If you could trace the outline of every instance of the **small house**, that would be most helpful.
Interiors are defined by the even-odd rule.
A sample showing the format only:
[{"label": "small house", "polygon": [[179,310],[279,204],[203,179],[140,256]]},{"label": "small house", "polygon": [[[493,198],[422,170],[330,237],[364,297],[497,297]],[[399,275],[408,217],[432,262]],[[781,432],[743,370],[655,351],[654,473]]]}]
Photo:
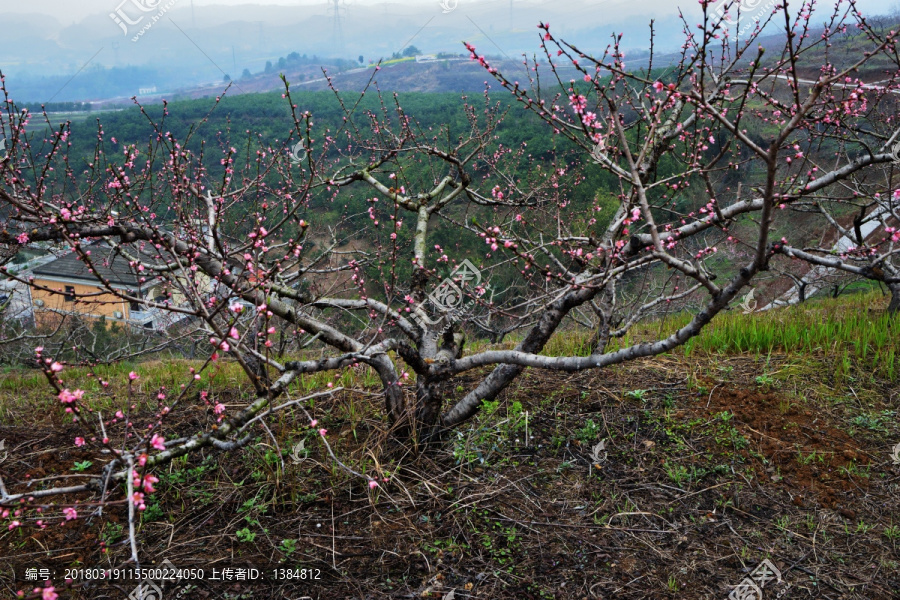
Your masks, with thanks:
[{"label": "small house", "polygon": [[[74,315],[88,319],[99,319],[154,330],[165,329],[174,322],[183,319],[184,315],[145,305],[141,300],[180,305],[179,298],[173,298],[170,283],[145,271],[142,266],[136,265],[114,247],[99,244],[85,247],[85,251],[89,252],[90,266],[75,251],[32,269],[31,294],[36,324],[57,321],[59,316]],[[130,248],[130,254],[139,256],[143,262],[151,263],[158,262]],[[126,300],[111,292],[107,287],[133,298]]]}]

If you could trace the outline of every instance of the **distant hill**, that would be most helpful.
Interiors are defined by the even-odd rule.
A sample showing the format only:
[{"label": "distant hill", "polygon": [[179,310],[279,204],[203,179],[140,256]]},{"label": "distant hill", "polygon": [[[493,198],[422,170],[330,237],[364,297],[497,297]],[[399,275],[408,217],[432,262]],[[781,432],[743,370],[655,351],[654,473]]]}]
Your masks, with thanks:
[{"label": "distant hill", "polygon": [[[375,72],[375,65],[358,66],[347,69],[346,65],[288,64],[284,68],[232,79],[228,96],[279,91],[285,88],[279,76],[283,73],[293,89],[305,91],[323,91],[329,89],[327,74],[338,90],[349,92],[362,91],[371,80],[384,92],[467,93],[484,91],[486,82],[496,91],[500,86],[478,63],[465,56],[445,59],[438,59],[390,61]],[[222,94],[229,82],[221,81],[186,88],[171,90],[158,90],[152,93],[139,94],[137,88],[129,95],[93,102],[95,108],[131,105],[130,95],[135,95],[145,104],[164,98],[168,100],[197,99]],[[526,72],[521,60],[497,60],[490,62],[508,77],[526,81]],[[575,74],[575,70],[570,67],[559,71],[565,76]]]}]

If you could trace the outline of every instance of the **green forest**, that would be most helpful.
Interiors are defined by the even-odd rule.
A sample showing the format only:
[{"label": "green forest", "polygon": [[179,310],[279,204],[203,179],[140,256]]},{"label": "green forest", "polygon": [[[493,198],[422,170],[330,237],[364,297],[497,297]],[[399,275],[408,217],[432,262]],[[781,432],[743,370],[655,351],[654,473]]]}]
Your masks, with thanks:
[{"label": "green forest", "polygon": [[[435,132],[437,143],[446,149],[472,129],[464,108],[468,104],[483,112],[488,105],[507,116],[500,121],[488,152],[501,148],[517,150],[511,170],[520,183],[546,177],[548,169],[565,169],[565,192],[573,206],[583,207],[584,221],[594,216],[602,228],[614,212],[612,208],[591,215],[591,205],[614,207],[617,184],[615,177],[592,164],[588,153],[554,131],[532,113],[524,110],[504,94],[462,96],[451,93],[434,94],[412,93],[379,96],[376,92],[341,94],[340,102],[333,92],[290,92],[298,114],[308,111],[312,114],[312,136],[331,135],[342,128],[345,110],[352,110],[352,119],[364,140],[368,134],[368,112],[396,121],[398,106],[417,123],[417,130]],[[107,164],[122,165],[124,148],[135,143],[144,157],[157,136],[152,120],[162,133],[171,133],[180,144],[191,134],[184,147],[202,158],[208,186],[215,187],[222,181],[224,168],[220,160],[229,147],[237,149],[236,164],[242,164],[246,157],[271,147],[287,156],[298,139],[288,101],[281,93],[224,96],[216,106],[214,99],[173,101],[167,104],[138,107],[71,122],[67,153],[70,166],[77,173],[95,162],[99,126],[103,126],[100,149]],[[305,219],[317,225],[334,226],[341,222],[350,232],[356,219],[367,219],[367,199],[373,195],[372,187],[359,183],[344,189],[336,196],[321,188],[312,191]],[[434,170],[446,167],[415,158],[401,157],[379,169],[385,173],[396,171],[408,189],[423,189],[444,173]],[[448,228],[434,227],[428,243],[452,249],[459,256],[476,256],[484,251],[484,243],[473,235],[468,237]],[[470,166],[471,174],[485,193],[498,182],[485,164],[477,162]],[[412,228],[403,228],[398,235],[401,247],[411,242]],[[266,175],[271,185],[278,185],[278,173]],[[336,158],[337,150],[333,146],[325,158]]]}]

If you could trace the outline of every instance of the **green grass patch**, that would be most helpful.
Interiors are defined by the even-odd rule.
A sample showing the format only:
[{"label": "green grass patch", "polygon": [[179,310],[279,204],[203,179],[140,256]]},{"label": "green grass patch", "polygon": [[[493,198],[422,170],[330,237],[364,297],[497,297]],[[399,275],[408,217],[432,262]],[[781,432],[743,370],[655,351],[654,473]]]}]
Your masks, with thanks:
[{"label": "green grass patch", "polygon": [[[748,314],[732,311],[719,315],[697,336],[689,340],[676,351],[689,356],[695,354],[753,354],[764,356],[781,351],[794,355],[825,356],[833,361],[837,378],[849,376],[853,364],[889,381],[897,381],[900,370],[900,345],[899,341],[900,317],[892,316],[883,310],[884,299],[879,292],[872,291],[833,299],[814,300],[786,308]],[[646,321],[635,326],[628,336],[612,341],[605,351],[614,351],[637,342],[662,338],[687,325],[694,315],[681,313],[661,319]],[[588,356],[591,332],[581,329],[568,329],[554,334],[542,353],[553,356]]]}]

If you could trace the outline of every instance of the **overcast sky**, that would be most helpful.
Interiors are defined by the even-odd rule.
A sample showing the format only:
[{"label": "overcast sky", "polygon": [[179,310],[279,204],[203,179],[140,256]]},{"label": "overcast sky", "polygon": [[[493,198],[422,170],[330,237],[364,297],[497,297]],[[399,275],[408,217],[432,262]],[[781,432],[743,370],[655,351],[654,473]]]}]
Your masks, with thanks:
[{"label": "overcast sky", "polygon": [[[114,10],[120,0],[34,0],[27,2],[16,2],[12,0],[0,0],[0,12],[33,13],[43,13],[54,17],[66,24],[79,21],[87,14]],[[676,1],[666,0],[642,0],[627,2],[616,0],[594,0],[587,3],[592,6],[615,5],[619,10],[626,9],[633,13],[639,12],[651,17],[654,10],[667,13],[674,4],[688,11],[699,11],[697,0]],[[323,11],[327,10],[328,0],[177,0],[178,4],[192,4],[196,7],[216,5],[241,6],[264,5],[294,6]],[[432,6],[440,10],[440,0],[393,0],[389,2],[382,0],[350,0],[348,5],[394,5],[421,8]],[[858,0],[858,7],[871,14],[888,12],[898,4],[898,0]],[[527,0],[510,0],[513,5],[542,5],[558,10],[568,5],[575,6],[584,4],[570,0],[541,0],[534,2]],[[457,0],[459,9],[471,8],[486,4],[508,3],[507,0]],[[827,7],[830,3],[822,0],[819,4],[820,9]],[[746,4],[757,5],[760,0],[745,0]],[[143,0],[149,5],[155,5],[159,0]],[[454,0],[448,0],[451,6]]]},{"label": "overcast sky", "polygon": [[[538,22],[548,22],[554,35],[577,44],[580,51],[601,54],[614,36],[623,35],[622,48],[634,59],[647,53],[650,36],[648,23],[655,19],[654,42],[657,53],[673,52],[683,44],[683,26],[676,14],[680,5],[690,26],[698,21],[701,10],[698,0],[341,0],[336,19],[333,0],[0,0],[0,72],[13,78],[23,97],[45,99],[64,87],[61,98],[79,100],[101,94],[103,76],[91,74],[94,69],[124,68],[136,78],[128,87],[169,89],[263,72],[266,66],[294,53],[310,57],[313,62],[335,57],[365,64],[390,57],[412,46],[423,54],[464,52],[463,40],[489,55],[510,59],[539,51]],[[739,0],[743,5],[741,23],[751,27],[755,13],[770,14],[776,0]],[[857,6],[868,15],[894,13],[900,0],[857,0]],[[812,25],[819,25],[832,13],[830,0],[819,0]],[[710,12],[727,0],[712,0]],[[791,0],[790,7],[799,8],[801,0]],[[56,77],[62,80],[43,82],[44,77]]]}]

